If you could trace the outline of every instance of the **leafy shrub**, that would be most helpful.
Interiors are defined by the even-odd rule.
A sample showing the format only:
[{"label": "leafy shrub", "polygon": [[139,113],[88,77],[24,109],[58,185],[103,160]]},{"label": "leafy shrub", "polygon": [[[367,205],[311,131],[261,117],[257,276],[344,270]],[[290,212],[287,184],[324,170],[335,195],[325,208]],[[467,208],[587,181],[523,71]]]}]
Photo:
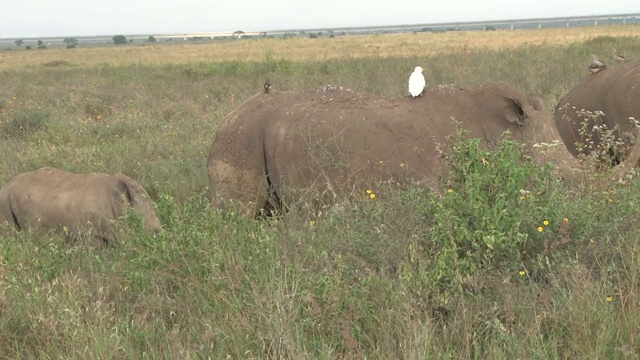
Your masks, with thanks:
[{"label": "leafy shrub", "polygon": [[553,164],[538,165],[522,154],[521,145],[511,139],[507,132],[494,150],[484,150],[479,139],[470,139],[466,131],[459,131],[457,135],[452,137],[448,153],[444,158],[450,169],[449,176],[444,185],[446,189],[442,195],[426,197],[422,211],[429,220],[429,233],[416,244],[426,256],[419,257],[434,259],[427,272],[429,287],[448,293],[453,291],[483,270],[494,269],[515,270],[535,266],[537,257],[551,245],[546,241],[547,231],[557,232],[562,230],[565,217],[553,203]]}]

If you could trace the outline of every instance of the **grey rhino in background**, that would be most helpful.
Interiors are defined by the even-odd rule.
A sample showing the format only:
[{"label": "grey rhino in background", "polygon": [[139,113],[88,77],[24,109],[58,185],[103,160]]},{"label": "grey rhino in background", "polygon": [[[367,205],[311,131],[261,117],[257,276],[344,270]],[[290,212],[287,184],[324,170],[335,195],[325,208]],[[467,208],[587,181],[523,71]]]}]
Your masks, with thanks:
[{"label": "grey rhino in background", "polygon": [[[312,188],[320,196],[311,195],[323,205],[337,197],[355,195],[382,182],[412,183],[438,190],[438,177],[446,169],[440,155],[446,153],[447,137],[457,132],[455,120],[474,138],[480,138],[485,147],[499,141],[504,131],[509,130],[513,139],[526,145],[524,150],[538,162],[553,162],[569,174],[578,164],[562,143],[551,115],[545,111],[542,98],[528,97],[519,90],[503,84],[489,83],[476,86],[442,85],[426,88],[422,97],[409,99],[371,96],[340,87],[326,86],[316,90],[291,92],[265,91],[251,97],[224,118],[215,135],[208,161],[208,170],[213,193],[213,207],[226,208],[228,203],[238,203],[242,213],[249,217],[256,217],[274,208],[288,208]],[[531,147],[538,143],[556,143],[547,153]]]},{"label": "grey rhino in background", "polygon": [[93,228],[97,236],[108,241],[113,230],[111,221],[124,215],[126,204],[130,205],[132,210],[141,215],[146,229],[155,232],[161,230],[161,225],[148,194],[136,181],[122,174],[110,175],[99,173],[76,174],[49,167],[44,167],[37,170],[13,176],[0,190],[0,222],[8,222],[20,229],[35,227],[62,231],[72,236],[76,236]]},{"label": "grey rhino in background", "polygon": [[604,126],[609,130],[617,129],[614,133],[617,141],[622,141],[626,147],[619,151],[610,148],[609,153],[613,165],[624,163],[626,168],[637,167],[640,159],[640,143],[637,139],[637,121],[640,121],[640,60],[608,67],[594,75],[590,75],[576,85],[560,100],[555,113],[555,121],[559,132],[568,150],[575,156],[579,156],[579,149],[576,143],[584,144],[593,141],[595,147],[599,146],[601,140],[597,135],[590,139],[582,135],[580,129],[586,120],[586,134],[590,134],[595,126]]}]

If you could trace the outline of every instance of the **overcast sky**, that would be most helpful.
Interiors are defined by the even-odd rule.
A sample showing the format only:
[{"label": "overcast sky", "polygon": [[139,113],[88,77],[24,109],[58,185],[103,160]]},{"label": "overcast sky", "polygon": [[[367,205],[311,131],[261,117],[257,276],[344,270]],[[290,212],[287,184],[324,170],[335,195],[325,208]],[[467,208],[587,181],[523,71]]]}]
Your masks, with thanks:
[{"label": "overcast sky", "polygon": [[305,1],[285,0],[200,0],[167,1],[140,0],[0,0],[0,37],[38,37],[76,35],[116,35],[185,33],[219,31],[262,31],[290,29],[381,25],[436,23],[443,22],[588,15],[595,15],[640,12],[640,0],[437,0],[309,0]]}]

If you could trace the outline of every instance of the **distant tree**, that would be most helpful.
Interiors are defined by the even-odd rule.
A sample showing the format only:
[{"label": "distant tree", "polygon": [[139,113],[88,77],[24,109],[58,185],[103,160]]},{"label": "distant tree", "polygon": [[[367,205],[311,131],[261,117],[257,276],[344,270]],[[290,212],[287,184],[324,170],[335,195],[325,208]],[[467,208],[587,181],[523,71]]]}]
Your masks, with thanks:
[{"label": "distant tree", "polygon": [[125,36],[121,35],[117,35],[112,38],[112,39],[115,45],[118,45],[127,44],[127,40]]},{"label": "distant tree", "polygon": [[159,41],[153,36],[149,36],[147,40],[148,43]]},{"label": "distant tree", "polygon": [[43,46],[44,44],[42,40],[37,40],[37,45],[39,46]]},{"label": "distant tree", "polygon": [[17,45],[15,46],[20,46],[24,45],[24,41],[20,39],[16,40],[13,42]]},{"label": "distant tree", "polygon": [[27,50],[31,50],[32,49],[30,45],[28,45],[24,48]]},{"label": "distant tree", "polygon": [[309,38],[314,39],[318,37],[318,35],[314,33],[310,33],[309,36]]},{"label": "distant tree", "polygon": [[74,45],[78,43],[77,39],[75,38],[64,38],[63,41],[63,43],[70,45]]},{"label": "distant tree", "polygon": [[486,26],[485,29],[487,31],[494,31],[497,29],[493,26]]},{"label": "distant tree", "polygon": [[70,44],[65,48],[70,49],[75,49],[77,46],[74,44]]},{"label": "distant tree", "polygon": [[232,35],[237,37],[238,38],[242,38],[245,34],[245,32],[241,30],[240,30],[233,32],[233,34]]},{"label": "distant tree", "polygon": [[44,45],[40,45],[39,44],[38,49],[45,49],[48,48]]}]

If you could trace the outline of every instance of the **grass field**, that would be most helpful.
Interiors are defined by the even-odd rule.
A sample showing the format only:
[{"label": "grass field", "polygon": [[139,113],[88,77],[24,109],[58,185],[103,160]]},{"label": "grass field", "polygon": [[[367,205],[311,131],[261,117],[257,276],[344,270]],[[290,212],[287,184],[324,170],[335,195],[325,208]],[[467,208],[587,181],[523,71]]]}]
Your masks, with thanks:
[{"label": "grass field", "polygon": [[[589,74],[586,67],[594,53],[609,65],[612,47],[634,61],[640,59],[639,25],[519,31],[459,32],[306,39],[270,39],[200,44],[158,44],[0,52],[0,180],[47,165],[79,172],[122,172],[141,182],[154,199],[165,230],[154,238],[138,229],[135,218],[123,219],[114,246],[105,247],[88,238],[73,243],[55,234],[3,229],[0,244],[0,358],[276,358],[301,359],[366,358],[397,359],[463,358],[498,359],[531,358],[636,359],[640,350],[638,184],[633,178],[618,183],[593,174],[568,182],[556,182],[547,169],[513,160],[514,144],[476,155],[496,160],[490,174],[471,171],[444,197],[419,189],[389,189],[384,199],[354,199],[343,203],[318,220],[299,209],[278,220],[250,221],[231,213],[222,214],[210,209],[206,161],[220,119],[270,79],[278,90],[300,90],[333,83],[384,96],[405,96],[407,78],[416,65],[424,67],[428,84],[503,82],[544,98],[550,111],[562,95]],[[451,161],[465,161],[463,152]]]}]

